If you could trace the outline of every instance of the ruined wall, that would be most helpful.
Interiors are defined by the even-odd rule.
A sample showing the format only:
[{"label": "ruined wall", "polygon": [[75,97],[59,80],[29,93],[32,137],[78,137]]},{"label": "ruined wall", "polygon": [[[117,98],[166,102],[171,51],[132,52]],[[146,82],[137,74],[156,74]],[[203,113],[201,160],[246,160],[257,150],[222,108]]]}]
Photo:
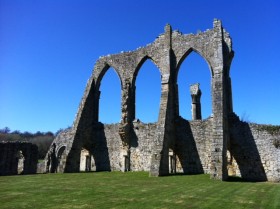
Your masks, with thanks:
[{"label": "ruined wall", "polygon": [[[243,122],[233,113],[230,118],[230,141],[228,144],[228,172],[230,176],[241,176],[244,180],[257,181],[269,181],[280,182],[280,126],[261,125]],[[151,158],[154,153],[154,147],[157,142],[157,123],[145,124],[138,120],[134,120],[129,151],[123,149],[122,141],[119,132],[119,128],[121,124],[100,124],[95,127],[95,133],[92,139],[91,149],[87,152],[91,159],[91,171],[121,171],[124,166],[124,157],[129,155],[129,171],[149,171],[151,164]],[[195,174],[211,172],[211,149],[216,149],[212,146],[213,122],[213,117],[203,120],[193,120],[189,121],[180,117],[176,122],[176,137],[174,149],[170,150],[175,157],[175,161],[176,173]],[[56,172],[63,172],[66,164],[68,150],[71,149],[73,137],[73,130],[69,129],[60,133],[54,141],[51,147],[56,144],[55,152],[58,159]],[[53,163],[49,162],[49,171],[50,172],[52,164]],[[83,165],[85,160],[83,155],[81,162]],[[80,171],[87,171],[84,166]],[[45,166],[47,165],[48,157],[46,157]],[[65,147],[61,153],[58,151]],[[169,164],[171,163],[169,158]]]},{"label": "ruined wall", "polygon": [[119,124],[104,125],[104,131],[108,149],[110,165],[111,170],[115,170],[119,171],[122,170],[123,165],[124,161],[124,156],[129,155],[130,161],[130,165],[129,170],[134,171],[149,171],[150,167],[152,153],[156,135],[156,123],[145,124],[138,121],[133,122],[134,127],[133,130],[133,134],[131,138],[131,146],[128,154],[126,150],[123,150],[121,139],[119,133]]},{"label": "ruined wall", "polygon": [[280,182],[280,126],[263,125],[251,123],[244,122],[240,121],[237,116],[232,116],[231,120],[230,139],[230,145],[229,150],[232,157],[237,165],[236,170],[236,174],[241,176],[243,179],[257,181],[273,181]]},{"label": "ruined wall", "polygon": [[38,163],[37,168],[37,173],[45,173],[64,172],[68,155],[72,147],[73,142],[73,138],[75,133],[72,128],[69,128],[62,131],[56,136],[54,140],[50,146],[49,150],[43,162]]},{"label": "ruined wall", "polygon": [[[208,173],[210,172],[211,159],[209,154],[211,147],[212,119],[188,121],[181,118],[176,125],[176,141],[174,150],[171,150],[176,158],[176,172],[189,174]],[[130,171],[149,171],[151,164],[151,157],[153,154],[153,147],[157,140],[157,124],[155,123],[144,124],[139,121],[133,121],[134,126],[133,131],[134,135],[131,139],[130,156]],[[111,124],[109,125],[104,125],[104,130],[108,148],[110,166],[112,170],[122,170],[122,164],[124,161],[124,155],[128,155],[122,149],[122,143],[118,132],[119,124]]]},{"label": "ruined wall", "polygon": [[25,142],[4,142],[0,143],[0,175],[6,175],[27,174],[32,174],[36,173],[37,164],[38,158],[38,149],[37,145]]},{"label": "ruined wall", "polygon": [[[183,34],[178,31],[173,31],[171,26],[167,24],[164,29],[164,33],[159,35],[155,41],[143,47],[137,48],[136,50],[110,55],[100,57],[95,64],[93,72],[89,80],[78,110],[73,126],[75,133],[72,147],[67,158],[66,172],[77,172],[79,169],[79,158],[81,149],[86,146],[88,150],[92,149],[92,152],[96,152],[95,159],[100,155],[96,153],[104,154],[103,158],[95,160],[101,170],[117,169],[118,165],[111,167],[109,159],[116,159],[118,155],[126,156],[126,158],[136,159],[138,150],[134,150],[132,145],[136,131],[133,127],[133,122],[135,119],[135,83],[139,70],[145,61],[149,58],[158,68],[161,75],[161,96],[156,135],[153,139],[154,140],[150,166],[150,176],[160,176],[169,174],[169,159],[173,152],[176,139],[176,131],[175,122],[178,118],[178,99],[177,78],[178,72],[182,63],[190,53],[194,51],[200,54],[207,62],[209,66],[211,74],[212,110],[213,115],[212,130],[214,139],[211,142],[214,149],[210,149],[211,161],[210,172],[211,178],[220,179],[227,179],[226,160],[226,149],[229,136],[228,128],[227,115],[231,111],[231,92],[229,72],[229,68],[234,53],[232,49],[230,36],[223,27],[220,20],[215,19],[213,23],[213,28],[196,34]],[[119,133],[122,145],[118,154],[108,150],[117,145],[107,146],[110,141],[106,140],[105,133],[102,129],[97,128],[99,121],[98,117],[99,113],[100,84],[104,75],[111,66],[114,69],[119,77],[121,82],[122,96],[121,122],[119,128]],[[119,162],[121,169],[125,171],[124,164],[125,162]],[[101,163],[102,159],[107,159],[103,162],[106,166],[103,169]],[[98,138],[100,140],[91,145],[91,141]],[[96,145],[102,149],[95,151]]]},{"label": "ruined wall", "polygon": [[177,172],[180,172],[189,174],[210,173],[211,159],[210,153],[211,149],[212,131],[212,119],[211,117],[205,120],[198,120],[188,121],[182,118],[176,123],[176,142],[175,151],[177,159],[176,162]]},{"label": "ruined wall", "polygon": [[[173,31],[170,25],[166,25],[163,33],[153,42],[136,50],[100,57],[95,64],[92,74],[89,79],[74,122],[72,129],[60,134],[54,141],[45,160],[46,172],[77,172],[81,170],[109,171],[114,170],[149,171],[150,176],[161,176],[176,172],[175,171],[189,174],[204,173],[209,173],[211,178],[223,180],[228,179],[228,173],[239,175],[248,180],[266,180],[277,181],[279,177],[279,148],[273,145],[275,140],[269,132],[261,130],[261,126],[241,122],[238,117],[233,114],[230,71],[230,67],[234,54],[232,47],[232,42],[228,32],[223,28],[220,20],[214,19],[213,28],[196,34],[183,34],[178,31]],[[188,56],[193,51],[201,55],[209,65],[211,77],[212,112],[211,117],[205,120],[196,120],[188,121],[181,118],[179,114],[179,100],[177,78],[181,65]],[[148,58],[158,67],[161,77],[161,95],[158,122],[153,124],[144,124],[139,121],[135,120],[135,82],[140,68]],[[121,106],[121,116],[120,123],[105,125],[99,122],[99,111],[100,85],[103,77],[111,66],[120,78],[122,91]],[[198,101],[192,101],[196,108],[200,109]],[[192,119],[200,119],[199,116]],[[278,137],[277,133],[274,137]]]},{"label": "ruined wall", "polygon": [[151,162],[151,157],[153,153],[153,149],[155,145],[156,141],[157,133],[156,135],[157,128],[157,124],[155,123],[144,124],[140,122],[134,122],[134,130],[135,136],[131,145],[131,152],[130,159],[132,164],[131,166],[131,170],[136,171],[148,171],[150,170]]}]

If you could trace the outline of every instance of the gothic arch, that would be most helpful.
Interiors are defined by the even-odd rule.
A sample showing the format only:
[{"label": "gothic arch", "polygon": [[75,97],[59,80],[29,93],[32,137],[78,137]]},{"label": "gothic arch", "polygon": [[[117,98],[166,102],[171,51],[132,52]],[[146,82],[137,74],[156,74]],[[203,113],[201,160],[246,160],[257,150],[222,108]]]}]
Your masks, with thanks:
[{"label": "gothic arch", "polygon": [[[97,85],[96,90],[99,96],[98,113],[99,115],[98,117],[100,121],[107,123],[116,123],[120,121],[121,114],[120,109],[121,111],[121,100],[119,101],[121,95],[122,87],[122,81],[119,75],[117,70],[115,70],[115,68],[106,66],[108,67],[99,74],[100,81]],[[114,117],[111,115],[110,119],[106,121],[99,116],[101,116],[107,115],[107,110],[111,111],[110,112],[110,113],[114,113]],[[109,76],[110,74],[110,77],[106,77],[104,81],[104,77],[108,71],[110,71],[108,75]],[[111,84],[114,83],[113,88],[113,90]],[[120,96],[115,96],[115,95],[119,95]],[[103,107],[108,106],[105,108]]]},{"label": "gothic arch", "polygon": [[[161,99],[161,81],[162,75],[160,70],[152,58],[146,56],[142,58],[142,59],[139,63],[134,73],[132,84],[132,88],[135,89],[134,94],[135,99],[136,99],[134,107],[135,109],[135,116],[145,123],[156,122],[158,119],[160,99]],[[143,74],[142,73],[139,79],[139,74],[139,73],[142,69],[146,71],[143,71],[150,76],[155,77],[153,76],[159,75],[158,79],[151,81],[143,83],[144,82],[138,83],[136,82],[143,78]],[[155,114],[155,115],[152,114],[148,116],[147,114],[141,115],[145,117],[139,117],[139,113],[140,112],[144,112],[149,110],[156,113]],[[143,105],[144,104],[140,105],[141,101],[143,102],[143,98],[147,98],[147,102],[145,105],[145,110],[140,111],[138,110],[142,108],[143,110]],[[144,93],[145,91],[145,96],[139,92],[139,88],[140,86],[146,90],[142,92]],[[157,103],[149,103],[152,100],[156,100],[154,101],[159,103],[156,105],[153,105]],[[151,92],[153,92],[154,93],[152,99],[151,96]],[[138,85],[140,84],[141,85],[137,87],[137,83]],[[139,94],[140,96],[140,101],[139,98]],[[149,67],[149,63],[151,63],[150,65]],[[146,88],[148,88],[148,92],[147,90]],[[146,105],[148,104],[148,108]],[[149,71],[146,70],[148,69]],[[146,78],[145,81],[147,80]]]},{"label": "gothic arch", "polygon": [[155,63],[154,59],[149,56],[145,55],[145,56],[141,58],[139,64],[138,62],[137,66],[134,71],[133,76],[132,82],[132,86],[135,86],[135,83],[139,72],[144,63],[148,60],[150,60],[157,68],[158,69],[161,76],[162,78],[162,72],[160,68],[156,62]]},{"label": "gothic arch", "polygon": [[96,83],[95,88],[96,86],[96,91],[99,91],[100,85],[103,78],[106,73],[110,68],[114,70],[117,75],[119,79],[121,84],[121,89],[123,85],[122,84],[122,78],[120,74],[119,70],[117,70],[117,68],[113,66],[108,64],[109,63],[104,63],[104,66],[102,68],[95,77],[96,77]]},{"label": "gothic arch", "polygon": [[211,79],[214,75],[210,62],[211,63],[199,50],[195,49],[192,47],[190,47],[183,55],[179,60],[177,63],[176,68],[176,75],[175,77],[177,82],[178,74],[178,73],[182,64],[187,58],[190,54],[194,52],[198,54],[201,58],[205,60],[208,65],[208,67],[210,71]]},{"label": "gothic arch", "polygon": [[[178,112],[180,116],[188,120],[191,120],[190,113],[191,115],[191,108],[189,108],[189,112],[186,112],[185,106],[189,105],[191,107],[192,102],[190,91],[190,85],[199,83],[201,87],[199,91],[202,90],[202,98],[201,103],[202,107],[200,110],[200,101],[199,103],[200,115],[199,119],[205,119],[206,117],[202,117],[203,113],[207,112],[206,116],[210,116],[212,112],[212,102],[211,91],[212,93],[211,83],[213,74],[210,66],[206,59],[196,50],[190,48],[184,55],[180,60],[177,66],[178,66],[176,73],[176,81],[178,88]],[[188,61],[199,61],[197,63],[200,68],[194,72],[194,67],[189,68],[189,65],[184,67],[184,69],[181,69],[183,64]],[[180,82],[182,78],[182,73],[184,76],[184,89],[182,89],[182,83]],[[210,69],[210,76],[207,72],[207,68]],[[184,107],[182,107],[182,100],[183,102]],[[191,65],[192,62],[187,63]],[[187,69],[187,70],[182,72],[181,71]],[[182,96],[182,92],[184,93]],[[184,111],[181,110],[185,109]],[[208,107],[209,104],[209,109]]]}]

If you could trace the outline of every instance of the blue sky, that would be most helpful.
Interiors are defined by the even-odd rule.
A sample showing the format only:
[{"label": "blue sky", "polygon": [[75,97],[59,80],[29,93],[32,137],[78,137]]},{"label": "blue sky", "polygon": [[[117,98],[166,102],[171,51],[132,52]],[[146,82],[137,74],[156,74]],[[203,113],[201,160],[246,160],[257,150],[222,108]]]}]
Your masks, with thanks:
[{"label": "blue sky", "polygon": [[[254,1],[233,1],[229,3],[220,0],[202,1],[165,0],[117,1],[90,1],[16,0],[0,0],[0,129],[7,126],[14,130],[35,132],[39,131],[55,131],[72,125],[87,82],[91,74],[95,63],[99,56],[133,50],[154,41],[157,36],[163,32],[166,23],[172,24],[173,29],[177,29],[184,33],[195,33],[199,30],[203,31],[212,27],[214,18],[221,19],[224,27],[230,34],[233,40],[233,47],[235,55],[231,68],[234,110],[240,117],[251,122],[275,124],[280,125],[280,52],[280,4],[278,0]],[[202,109],[203,119],[211,115],[210,82],[210,73],[206,62],[198,55],[193,53],[183,63],[179,72],[178,82],[180,95],[180,115],[190,120],[190,105],[189,84],[199,82],[202,90]],[[160,94],[160,85],[159,70],[148,60],[140,70],[136,83],[136,117],[145,122],[152,122],[157,120]],[[105,123],[118,122],[120,118],[120,82],[112,68],[105,75],[101,84],[100,121]]]}]

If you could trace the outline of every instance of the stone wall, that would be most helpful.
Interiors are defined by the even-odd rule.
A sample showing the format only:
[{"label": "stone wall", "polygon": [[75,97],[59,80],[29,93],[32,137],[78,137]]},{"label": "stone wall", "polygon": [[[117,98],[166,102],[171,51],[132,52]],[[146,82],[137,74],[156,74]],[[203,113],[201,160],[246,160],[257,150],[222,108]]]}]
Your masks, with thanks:
[{"label": "stone wall", "polygon": [[3,142],[1,143],[0,144],[0,175],[6,175],[27,174],[32,174],[36,173],[38,157],[38,149],[37,145],[25,142]]},{"label": "stone wall", "polygon": [[211,149],[212,131],[212,118],[204,120],[196,120],[188,121],[182,118],[179,119],[176,125],[176,142],[175,151],[177,159],[176,163],[177,167],[177,172],[180,172],[189,174],[210,173],[211,159],[210,153]]},{"label": "stone wall", "polygon": [[259,181],[271,181],[280,182],[280,148],[277,144],[280,140],[280,126],[264,125],[244,122],[240,121],[238,117],[235,115],[231,117],[230,132],[230,145],[229,150],[230,154],[230,158],[232,158],[233,162],[236,166],[233,166],[234,172],[241,177],[246,180]]},{"label": "stone wall", "polygon": [[[170,150],[176,158],[176,172],[189,174],[208,173],[210,172],[211,159],[209,154],[211,147],[212,117],[206,120],[198,120],[188,121],[180,118],[176,125],[176,141],[174,150]],[[151,158],[153,154],[153,150],[157,135],[157,124],[153,123],[145,124],[139,121],[133,121],[133,136],[131,139],[131,146],[128,153],[122,147],[121,139],[118,132],[119,124],[104,125],[104,132],[106,141],[108,148],[110,166],[111,170],[122,170],[124,160],[124,156],[129,155],[130,159],[130,171],[149,171],[151,164]],[[96,149],[99,150],[98,146]]]},{"label": "stone wall", "polygon": [[[122,142],[119,133],[119,124],[104,125],[104,132],[108,149],[110,166],[110,170],[121,171],[124,165],[125,160],[125,156],[129,157],[130,164],[128,170],[133,171],[149,171],[150,167],[152,153],[156,135],[156,123],[148,124],[141,123],[139,120],[134,122],[133,134],[131,138],[131,146],[129,151],[123,149]],[[96,149],[99,150],[98,146]]]},{"label": "stone wall", "polygon": [[37,173],[45,173],[64,172],[65,170],[67,158],[73,143],[74,133],[72,128],[68,128],[60,132],[56,137],[50,146],[49,150],[43,162],[38,163],[37,168]]},{"label": "stone wall", "polygon": [[[280,126],[275,126],[254,124],[240,121],[238,116],[232,114],[229,121],[230,133],[230,139],[227,150],[228,158],[227,165],[229,176],[241,176],[244,180],[255,181],[269,181],[280,182]],[[145,124],[138,120],[134,120],[131,132],[130,139],[130,149],[124,149],[119,131],[121,124],[100,124],[95,127],[95,133],[92,139],[91,149],[87,150],[81,149],[80,159],[80,171],[123,171],[126,157],[128,157],[129,164],[128,171],[150,171],[151,161],[154,151],[154,147],[157,142],[158,123],[153,123]],[[203,120],[193,120],[189,121],[179,117],[176,121],[175,125],[176,129],[175,143],[173,149],[169,149],[169,166],[171,167],[173,156],[175,160],[173,169],[170,168],[170,173],[198,174],[211,172],[211,150],[216,148],[212,146],[213,122],[213,117]],[[52,148],[56,144],[55,151],[57,158],[57,169],[52,171],[51,166],[51,161],[47,167],[49,158],[46,157],[44,164],[49,170],[46,172],[64,172],[67,156],[73,144],[73,130],[69,129],[59,134],[51,146]],[[90,168],[87,170],[85,162],[87,155],[90,159]],[[51,156],[52,150],[51,148],[48,156]],[[64,147],[61,153],[58,151]]]}]

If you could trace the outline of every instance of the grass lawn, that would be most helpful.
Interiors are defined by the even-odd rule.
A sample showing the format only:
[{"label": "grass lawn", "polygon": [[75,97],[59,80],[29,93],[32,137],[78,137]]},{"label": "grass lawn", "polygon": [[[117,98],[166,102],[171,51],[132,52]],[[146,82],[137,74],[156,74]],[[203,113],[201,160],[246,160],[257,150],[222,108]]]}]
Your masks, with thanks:
[{"label": "grass lawn", "polygon": [[35,209],[48,208],[129,208],[135,209],[142,208],[210,208],[216,209],[221,208],[225,209],[258,208],[280,208],[280,184],[267,182],[259,183],[240,182],[236,181],[232,182],[223,182],[209,179],[209,175],[194,175],[159,177],[148,177],[148,173],[144,172],[129,172],[125,173],[117,172],[100,172],[96,173],[55,174],[48,174],[8,176],[0,176],[0,208],[31,208]]}]

